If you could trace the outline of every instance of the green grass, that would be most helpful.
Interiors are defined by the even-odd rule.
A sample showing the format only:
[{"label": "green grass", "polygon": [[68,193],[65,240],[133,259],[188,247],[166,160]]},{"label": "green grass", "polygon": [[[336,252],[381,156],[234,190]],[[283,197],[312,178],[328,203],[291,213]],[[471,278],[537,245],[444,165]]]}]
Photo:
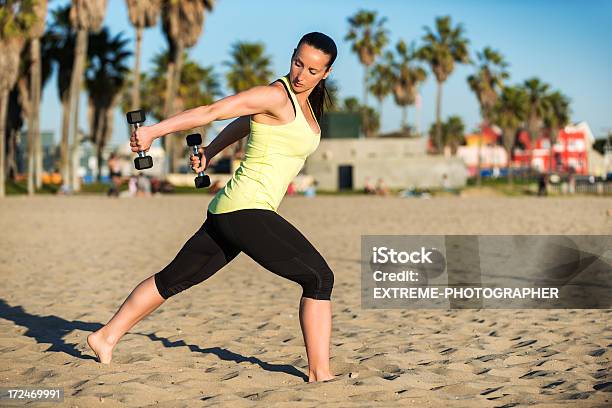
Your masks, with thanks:
[{"label": "green grass", "polygon": [[[465,191],[477,191],[480,189],[492,190],[504,196],[532,196],[537,195],[537,180],[519,179],[515,179],[512,187],[508,185],[507,179],[503,178],[491,179],[487,178],[482,180],[481,187],[477,187],[475,178],[468,179],[466,187],[458,189],[458,192]],[[97,183],[83,184],[79,194],[92,194],[105,195],[110,187],[108,183]],[[27,181],[16,182],[9,180],[5,186],[7,195],[23,195],[27,194]],[[342,190],[338,191],[328,190],[317,190],[317,195],[326,196],[358,196],[365,195],[362,190]],[[209,189],[200,189],[190,186],[174,186],[174,194],[211,194]],[[434,188],[426,189],[415,189],[416,193],[428,192],[434,197],[453,196],[453,193]],[[43,184],[42,188],[37,190],[35,194],[52,195],[57,193],[59,186],[52,184]],[[394,188],[390,190],[390,196],[397,196],[402,189]],[[123,183],[120,188],[120,191],[126,191],[128,187],[127,183]],[[549,196],[562,196],[559,194],[553,193],[549,193]],[[573,195],[583,195],[578,193]]]},{"label": "green grass", "polygon": [[[492,187],[503,186],[508,186],[508,179],[504,177],[500,177],[498,178],[481,178],[481,186],[488,186]],[[515,177],[513,180],[513,184],[519,186],[527,186],[533,183],[537,183],[537,179],[533,178],[530,179],[526,178],[519,178]],[[476,178],[472,177],[467,179],[467,186],[476,186]]]},{"label": "green grass", "polygon": [[[11,181],[13,180],[8,180],[5,185],[5,189],[6,195],[23,195],[27,194],[27,181],[17,182]],[[36,190],[36,194],[56,194],[59,186],[51,184],[43,184],[42,188]]]},{"label": "green grass", "polygon": [[[82,184],[80,193],[87,194],[106,194],[110,187],[109,183],[99,183],[86,184]],[[8,180],[5,185],[7,195],[23,195],[27,194],[27,181],[15,182],[11,180]],[[56,194],[60,187],[59,185],[53,184],[43,184],[42,188],[36,190],[36,194],[47,194],[51,195]],[[128,189],[127,184],[124,183],[120,188],[120,191],[125,191]]]}]

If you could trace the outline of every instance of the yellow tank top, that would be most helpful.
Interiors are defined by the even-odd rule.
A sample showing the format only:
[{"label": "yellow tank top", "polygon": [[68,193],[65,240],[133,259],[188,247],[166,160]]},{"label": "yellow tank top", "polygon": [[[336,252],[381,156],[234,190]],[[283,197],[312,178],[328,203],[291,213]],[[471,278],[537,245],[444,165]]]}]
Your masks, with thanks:
[{"label": "yellow tank top", "polygon": [[[225,213],[242,209],[265,209],[276,211],[287,190],[289,184],[300,171],[307,157],[318,148],[320,140],[320,133],[313,132],[305,117],[287,78],[281,77],[282,82],[291,99],[295,112],[295,118],[292,122],[281,125],[271,125],[254,122],[251,116],[250,124],[251,128],[246,147],[244,159],[223,188],[219,190],[209,204],[208,211],[215,214]],[[308,103],[312,116],[316,119],[309,102]]]}]

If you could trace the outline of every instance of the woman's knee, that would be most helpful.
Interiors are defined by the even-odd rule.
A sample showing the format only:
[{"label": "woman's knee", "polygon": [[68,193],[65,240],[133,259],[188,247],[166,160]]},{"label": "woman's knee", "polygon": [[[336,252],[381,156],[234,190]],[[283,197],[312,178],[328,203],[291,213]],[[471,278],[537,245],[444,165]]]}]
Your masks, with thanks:
[{"label": "woman's knee", "polygon": [[303,297],[324,300],[330,300],[334,284],[334,273],[322,257],[318,254],[314,254],[303,259],[304,263],[311,272],[310,277],[306,283],[301,285],[303,288]]}]

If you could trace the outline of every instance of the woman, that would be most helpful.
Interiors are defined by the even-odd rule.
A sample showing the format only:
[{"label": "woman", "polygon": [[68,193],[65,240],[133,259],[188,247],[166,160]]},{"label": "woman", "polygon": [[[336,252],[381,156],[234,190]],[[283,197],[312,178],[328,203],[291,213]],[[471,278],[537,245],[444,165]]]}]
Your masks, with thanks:
[{"label": "woman", "polygon": [[291,180],[298,174],[307,156],[317,148],[320,140],[319,120],[323,112],[326,94],[325,81],[338,52],[334,41],[323,33],[314,32],[303,36],[292,55],[290,73],[267,86],[257,86],[207,105],[185,111],[151,126],[140,127],[131,137],[132,152],[148,150],[155,139],[170,133],[205,125],[213,121],[237,117],[202,152],[202,166],[197,156],[190,157],[194,173],[205,170],[210,160],[227,146],[250,133],[244,158],[232,177],[210,202],[204,224],[187,242],[168,266],[139,284],[129,296],[116,314],[105,326],[88,337],[88,343],[102,363],[110,363],[113,348],[126,331],[162,304],[167,298],[207,279],[242,252],[275,274],[298,283],[303,289],[299,307],[299,314],[308,360],[308,382],[333,380],[329,365],[331,329],[331,295],[334,279],[333,273],[321,255],[299,231],[276,212]]}]

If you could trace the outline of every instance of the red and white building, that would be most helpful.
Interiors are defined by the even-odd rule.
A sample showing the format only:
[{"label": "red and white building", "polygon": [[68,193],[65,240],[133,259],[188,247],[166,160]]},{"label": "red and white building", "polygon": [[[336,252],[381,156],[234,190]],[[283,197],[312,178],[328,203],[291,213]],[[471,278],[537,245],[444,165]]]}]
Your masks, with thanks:
[{"label": "red and white building", "polygon": [[[606,170],[600,169],[602,160],[601,155],[591,147],[595,140],[590,128],[585,121],[574,125],[570,125],[560,130],[556,142],[553,147],[552,170],[556,172],[567,173],[572,169],[575,174],[584,175],[598,173]],[[479,150],[478,143],[481,138],[480,156],[481,160],[481,169],[497,169],[506,167],[508,159],[507,155],[502,145],[501,130],[495,126],[484,128],[482,133],[465,135],[466,144],[458,148],[457,155],[463,159],[471,176],[476,174]],[[513,168],[529,167],[530,154],[532,167],[544,171],[548,171],[550,156],[550,139],[548,134],[543,130],[533,144],[534,150],[530,152],[532,144],[527,130],[521,130],[517,137],[517,144],[522,147],[515,147],[513,153]]]},{"label": "red and white building", "polygon": [[[552,163],[552,170],[558,172],[566,173],[571,171],[577,174],[584,175],[589,175],[589,152],[595,140],[590,128],[586,122],[577,123],[579,124],[567,126],[559,131],[555,145],[553,146]],[[532,167],[545,171],[549,170],[550,152],[550,136],[543,132],[533,143]],[[530,137],[527,131],[521,131],[518,136],[518,140],[524,147],[525,149],[515,148],[513,164],[516,167],[529,167],[530,151],[532,144]]]}]

